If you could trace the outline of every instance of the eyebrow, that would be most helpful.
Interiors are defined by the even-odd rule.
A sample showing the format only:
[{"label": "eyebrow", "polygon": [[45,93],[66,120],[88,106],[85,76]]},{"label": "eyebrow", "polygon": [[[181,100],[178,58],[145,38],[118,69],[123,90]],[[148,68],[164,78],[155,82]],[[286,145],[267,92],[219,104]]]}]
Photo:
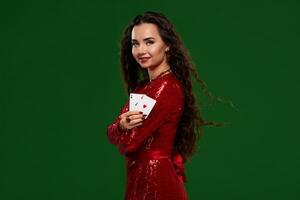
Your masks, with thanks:
[{"label": "eyebrow", "polygon": [[[151,40],[152,39],[156,39],[152,37],[146,37],[148,38],[144,38],[143,41]],[[134,42],[138,41],[136,39],[132,39],[133,43]]]}]

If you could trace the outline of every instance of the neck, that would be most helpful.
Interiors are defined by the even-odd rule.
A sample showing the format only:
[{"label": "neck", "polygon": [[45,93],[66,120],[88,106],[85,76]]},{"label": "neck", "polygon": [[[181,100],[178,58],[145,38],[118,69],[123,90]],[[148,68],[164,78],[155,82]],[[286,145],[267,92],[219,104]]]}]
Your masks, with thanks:
[{"label": "neck", "polygon": [[168,64],[163,64],[159,66],[154,68],[155,69],[148,68],[148,71],[149,79],[152,80],[156,78],[158,76],[163,72],[171,68],[170,67]]},{"label": "neck", "polygon": [[168,73],[168,72],[170,69],[170,67],[166,67],[164,70],[160,71],[156,71],[154,76],[152,73],[152,76],[149,76],[150,81],[151,81],[162,75],[166,73]]}]

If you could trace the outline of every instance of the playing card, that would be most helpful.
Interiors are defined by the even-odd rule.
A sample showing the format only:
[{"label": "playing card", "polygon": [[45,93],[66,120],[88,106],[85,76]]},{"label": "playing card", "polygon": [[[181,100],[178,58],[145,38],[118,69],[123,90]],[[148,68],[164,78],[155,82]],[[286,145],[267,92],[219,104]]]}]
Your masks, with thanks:
[{"label": "playing card", "polygon": [[147,118],[154,106],[156,102],[156,100],[151,98],[146,95],[145,95],[140,98],[142,98],[141,105],[141,109],[140,111],[144,112],[142,113],[148,115],[144,118]]},{"label": "playing card", "polygon": [[130,93],[129,111],[140,111],[147,115],[145,118],[147,118],[149,114],[153,108],[156,102],[156,100],[151,98],[144,94],[142,94]]},{"label": "playing card", "polygon": [[141,102],[143,94],[130,93],[129,107],[129,111],[140,111],[142,107]]}]

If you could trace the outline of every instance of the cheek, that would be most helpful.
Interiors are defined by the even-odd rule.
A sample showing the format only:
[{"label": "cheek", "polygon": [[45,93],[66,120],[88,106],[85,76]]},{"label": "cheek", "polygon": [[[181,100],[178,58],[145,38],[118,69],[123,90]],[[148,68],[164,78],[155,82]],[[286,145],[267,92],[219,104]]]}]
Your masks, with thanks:
[{"label": "cheek", "polygon": [[162,48],[157,46],[158,47],[153,47],[149,52],[154,56],[158,57],[162,57],[164,53],[164,52]]},{"label": "cheek", "polygon": [[150,48],[149,49],[149,53],[153,55],[153,56],[157,56],[159,53],[159,47],[155,46],[154,46]]},{"label": "cheek", "polygon": [[135,50],[136,49],[132,48],[132,54],[135,59],[137,55]]}]

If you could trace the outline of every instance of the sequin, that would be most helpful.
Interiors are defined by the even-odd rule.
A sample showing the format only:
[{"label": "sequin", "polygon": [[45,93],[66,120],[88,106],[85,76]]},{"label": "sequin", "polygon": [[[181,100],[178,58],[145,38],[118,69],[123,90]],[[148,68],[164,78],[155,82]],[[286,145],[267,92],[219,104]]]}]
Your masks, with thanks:
[{"label": "sequin", "polygon": [[[184,94],[180,83],[171,72],[152,81],[140,86],[133,92],[138,93],[145,94],[152,98],[156,99],[157,102],[149,115],[142,125],[126,131],[122,131],[118,129],[119,117],[117,117],[113,123],[108,126],[107,131],[108,140],[117,146],[120,154],[126,156],[126,191],[124,197],[125,200],[187,200],[187,195],[184,183],[186,179],[181,155],[173,153],[173,145],[176,133],[176,128],[182,114],[184,103]],[[127,101],[120,111],[120,114],[128,111],[129,101]]]}]

